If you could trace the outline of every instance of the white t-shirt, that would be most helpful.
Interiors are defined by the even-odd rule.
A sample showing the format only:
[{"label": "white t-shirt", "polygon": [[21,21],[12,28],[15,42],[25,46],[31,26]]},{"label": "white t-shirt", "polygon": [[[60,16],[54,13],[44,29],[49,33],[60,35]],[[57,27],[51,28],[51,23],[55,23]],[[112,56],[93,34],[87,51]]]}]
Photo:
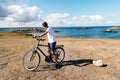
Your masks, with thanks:
[{"label": "white t-shirt", "polygon": [[56,38],[54,30],[50,27],[45,31],[49,33],[47,33],[48,41],[50,43],[56,42]]}]

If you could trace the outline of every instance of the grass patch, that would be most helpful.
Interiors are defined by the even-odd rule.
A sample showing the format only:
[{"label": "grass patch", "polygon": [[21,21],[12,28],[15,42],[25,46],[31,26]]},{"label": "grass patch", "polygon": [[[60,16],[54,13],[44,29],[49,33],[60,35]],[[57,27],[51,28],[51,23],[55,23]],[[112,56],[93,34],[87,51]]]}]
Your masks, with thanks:
[{"label": "grass patch", "polygon": [[0,32],[0,38],[2,36],[6,36],[7,34],[7,32]]},{"label": "grass patch", "polygon": [[25,33],[20,33],[8,32],[0,32],[0,38],[5,37],[29,37],[27,36],[26,35]]}]

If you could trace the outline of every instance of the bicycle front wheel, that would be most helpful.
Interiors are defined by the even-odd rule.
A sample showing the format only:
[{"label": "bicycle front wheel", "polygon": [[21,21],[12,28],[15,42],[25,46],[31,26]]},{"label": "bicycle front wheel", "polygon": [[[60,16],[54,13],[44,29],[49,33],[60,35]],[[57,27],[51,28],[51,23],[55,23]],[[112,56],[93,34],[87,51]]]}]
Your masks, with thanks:
[{"label": "bicycle front wheel", "polygon": [[39,65],[41,60],[39,53],[38,54],[37,50],[33,50],[35,49],[29,51],[24,55],[22,61],[23,59],[23,65],[26,70],[31,71],[32,71],[38,68]]},{"label": "bicycle front wheel", "polygon": [[57,57],[57,61],[60,63],[64,60],[65,56],[65,52],[63,48],[59,47],[57,47],[55,51],[55,53]]}]

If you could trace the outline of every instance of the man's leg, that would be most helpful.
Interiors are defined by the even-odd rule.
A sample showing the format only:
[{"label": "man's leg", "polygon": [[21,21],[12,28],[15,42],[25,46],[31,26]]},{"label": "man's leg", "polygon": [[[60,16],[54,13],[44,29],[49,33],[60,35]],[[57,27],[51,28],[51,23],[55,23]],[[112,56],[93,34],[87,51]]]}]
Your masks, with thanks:
[{"label": "man's leg", "polygon": [[51,47],[49,42],[48,45],[48,54],[51,55],[52,54],[51,51]]},{"label": "man's leg", "polygon": [[55,53],[49,49],[48,48],[49,57],[52,57],[52,54],[54,58],[54,62],[57,63],[57,57]]},{"label": "man's leg", "polygon": [[54,57],[56,65],[58,63],[56,54],[53,52]]},{"label": "man's leg", "polygon": [[52,54],[49,48],[48,50],[48,54],[51,55]]},{"label": "man's leg", "polygon": [[57,57],[55,53],[56,43],[56,42],[50,44],[51,49],[55,62],[56,64],[57,62]]}]

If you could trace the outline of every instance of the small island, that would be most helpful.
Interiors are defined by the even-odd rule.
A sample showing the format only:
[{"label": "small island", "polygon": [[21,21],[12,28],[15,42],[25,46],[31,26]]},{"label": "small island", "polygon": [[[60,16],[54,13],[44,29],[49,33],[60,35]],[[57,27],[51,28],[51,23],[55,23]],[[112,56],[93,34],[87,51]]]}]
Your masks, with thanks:
[{"label": "small island", "polygon": [[26,29],[22,30],[18,29],[20,30],[14,30],[10,32],[21,33],[28,33],[37,32],[41,32],[39,33],[46,31],[42,29],[33,28],[29,28],[31,29]]},{"label": "small island", "polygon": [[120,26],[116,26],[115,28],[116,30],[120,30]]},{"label": "small island", "polygon": [[108,32],[112,33],[116,31],[115,30],[110,28],[106,29],[105,28],[104,32]]},{"label": "small island", "polygon": [[116,31],[120,30],[120,26],[116,26],[112,28],[108,28],[104,30],[104,32],[108,32],[112,33],[113,32],[118,32]]},{"label": "small island", "polygon": [[80,27],[79,30],[85,30],[92,29],[90,27]]},{"label": "small island", "polygon": [[22,30],[22,29],[10,31],[13,33],[15,33],[28,36],[32,36],[32,33],[41,33],[46,31],[42,29],[32,28],[28,28],[30,29],[26,29]]},{"label": "small island", "polygon": [[[33,34],[31,33],[41,33],[46,31],[41,28],[40,29],[34,28],[30,28],[28,29],[20,29],[11,31],[12,33],[23,34],[21,35],[32,36]],[[54,32],[57,33],[61,31],[55,30]]]}]

